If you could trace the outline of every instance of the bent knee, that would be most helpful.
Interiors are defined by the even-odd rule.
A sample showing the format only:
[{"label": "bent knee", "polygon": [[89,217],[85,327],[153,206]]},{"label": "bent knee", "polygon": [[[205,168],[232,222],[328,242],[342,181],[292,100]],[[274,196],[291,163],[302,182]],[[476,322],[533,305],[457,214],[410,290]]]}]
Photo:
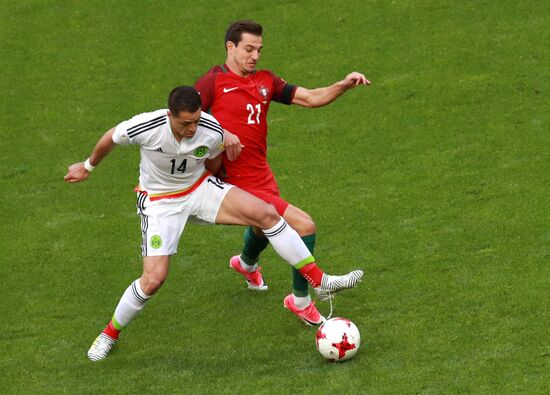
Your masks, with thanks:
[{"label": "bent knee", "polygon": [[281,217],[278,213],[274,206],[270,204],[262,202],[254,212],[258,226],[263,229],[269,228],[275,225],[279,221]]},{"label": "bent knee", "polygon": [[160,275],[143,275],[141,285],[143,292],[149,296],[155,294],[162,286],[166,280],[166,276]]},{"label": "bent knee", "polygon": [[316,225],[314,221],[310,218],[301,218],[300,220],[290,224],[296,231],[300,236],[304,236],[311,235],[316,233]]},{"label": "bent knee", "polygon": [[300,233],[301,236],[311,235],[316,233],[316,226],[315,222],[311,219],[307,220],[309,221],[305,221],[304,226],[303,233],[304,234]]},{"label": "bent knee", "polygon": [[286,210],[284,217],[288,224],[301,236],[305,236],[312,235],[316,233],[316,225],[312,217],[304,211],[291,207],[292,209]]}]

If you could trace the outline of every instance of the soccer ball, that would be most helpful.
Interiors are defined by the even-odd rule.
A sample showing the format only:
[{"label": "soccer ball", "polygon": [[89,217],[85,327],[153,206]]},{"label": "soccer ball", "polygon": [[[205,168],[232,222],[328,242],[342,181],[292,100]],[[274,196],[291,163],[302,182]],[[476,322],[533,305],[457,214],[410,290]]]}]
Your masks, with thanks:
[{"label": "soccer ball", "polygon": [[328,320],[319,327],[316,334],[316,343],[317,349],[322,356],[328,360],[337,362],[347,360],[353,357],[357,352],[360,346],[360,334],[358,329],[354,323],[345,318],[336,317]]}]

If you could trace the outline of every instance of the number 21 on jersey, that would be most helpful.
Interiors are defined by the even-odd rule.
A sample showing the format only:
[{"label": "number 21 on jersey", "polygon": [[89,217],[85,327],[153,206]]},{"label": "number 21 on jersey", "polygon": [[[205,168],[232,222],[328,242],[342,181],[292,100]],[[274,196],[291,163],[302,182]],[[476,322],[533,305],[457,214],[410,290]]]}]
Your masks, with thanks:
[{"label": "number 21 on jersey", "polygon": [[253,105],[249,103],[246,107],[249,113],[248,118],[248,124],[260,124],[261,104],[256,104],[254,107]]}]

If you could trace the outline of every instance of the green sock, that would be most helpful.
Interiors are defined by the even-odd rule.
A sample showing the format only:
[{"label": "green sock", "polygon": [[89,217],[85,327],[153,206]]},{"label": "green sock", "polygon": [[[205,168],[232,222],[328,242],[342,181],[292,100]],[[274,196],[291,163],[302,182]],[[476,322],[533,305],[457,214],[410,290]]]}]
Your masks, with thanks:
[{"label": "green sock", "polygon": [[267,238],[262,236],[262,237],[257,236],[253,231],[253,228],[249,226],[246,229],[244,233],[244,244],[241,256],[241,259],[247,264],[252,266],[257,262],[260,254],[267,246],[269,242]]},{"label": "green sock", "polygon": [[[306,279],[294,268],[292,268],[293,288],[293,295],[300,297],[305,297],[309,295],[308,286],[309,285]],[[313,256],[314,253],[314,248],[317,235],[313,234],[301,237],[308,249]]]}]

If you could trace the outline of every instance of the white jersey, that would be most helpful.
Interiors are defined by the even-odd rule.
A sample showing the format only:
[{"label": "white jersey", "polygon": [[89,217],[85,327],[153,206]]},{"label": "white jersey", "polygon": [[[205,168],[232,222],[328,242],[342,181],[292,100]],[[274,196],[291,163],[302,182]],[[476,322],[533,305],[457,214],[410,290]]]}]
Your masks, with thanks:
[{"label": "white jersey", "polygon": [[141,191],[146,191],[151,198],[171,197],[178,194],[184,193],[195,186],[204,176],[206,171],[205,164],[205,159],[217,157],[223,150],[224,137],[222,128],[215,118],[208,113],[202,112],[197,131],[192,138],[184,138],[178,143],[171,129],[166,108],[156,111],[140,114],[117,125],[112,140],[117,144],[140,144],[141,155],[139,183]]}]

